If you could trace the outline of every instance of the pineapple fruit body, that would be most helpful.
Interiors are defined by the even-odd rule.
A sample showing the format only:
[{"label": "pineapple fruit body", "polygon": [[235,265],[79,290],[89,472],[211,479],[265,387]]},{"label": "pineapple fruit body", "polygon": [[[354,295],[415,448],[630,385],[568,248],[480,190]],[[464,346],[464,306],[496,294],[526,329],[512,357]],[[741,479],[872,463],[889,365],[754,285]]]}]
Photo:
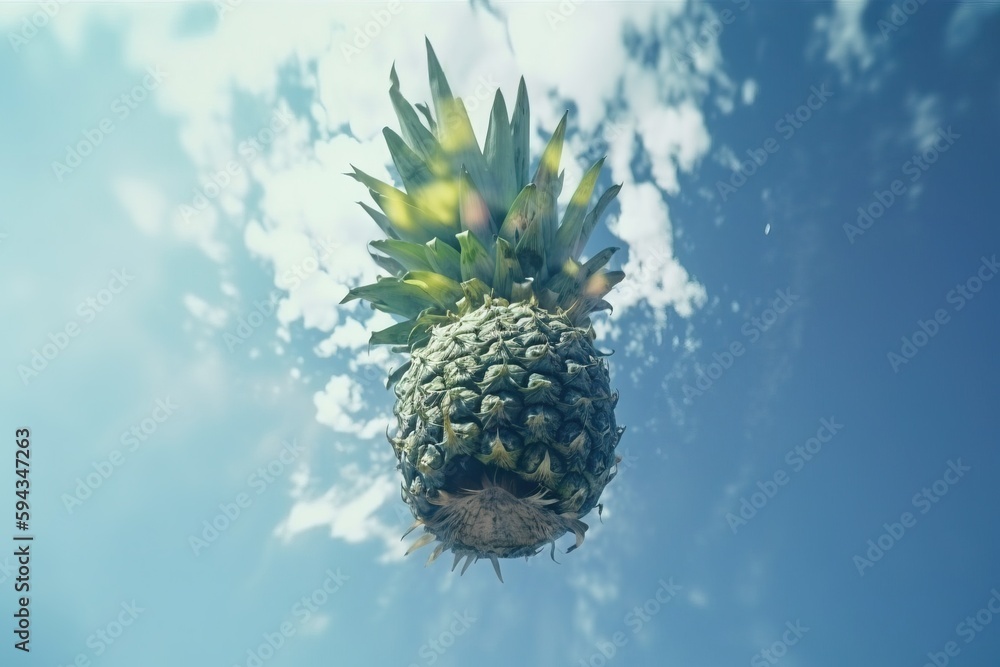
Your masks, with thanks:
[{"label": "pineapple fruit body", "polygon": [[618,397],[610,390],[608,366],[592,342],[592,330],[575,326],[563,315],[553,314],[530,303],[511,303],[486,297],[484,304],[453,323],[432,329],[429,342],[414,353],[411,365],[395,386],[398,431],[391,439],[403,476],[403,496],[421,525],[440,542],[439,549],[480,558],[529,556],[570,530],[581,540],[586,526],[576,519],[595,507],[605,486],[614,477],[615,450],[621,434],[613,413]]}]

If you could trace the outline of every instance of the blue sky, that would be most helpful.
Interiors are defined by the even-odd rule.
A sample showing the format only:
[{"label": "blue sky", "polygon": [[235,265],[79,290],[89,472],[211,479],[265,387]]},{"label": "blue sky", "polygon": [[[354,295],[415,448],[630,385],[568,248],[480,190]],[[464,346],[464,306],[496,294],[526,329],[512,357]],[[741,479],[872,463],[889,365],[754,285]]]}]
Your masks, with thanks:
[{"label": "blue sky", "polygon": [[[1000,5],[991,3],[737,2],[713,3],[445,3],[348,5],[227,3],[112,5],[3,5],[0,14],[5,149],[0,160],[0,265],[3,271],[3,426],[12,452],[15,428],[31,429],[32,641],[27,656],[11,646],[16,561],[0,556],[4,664],[47,665],[460,665],[924,665],[991,666],[1000,652],[1000,544],[996,538],[999,281],[996,180],[1000,103]],[[481,563],[461,577],[398,540],[409,523],[385,430],[393,403],[383,377],[400,359],[366,346],[368,332],[391,321],[357,304],[337,306],[348,289],[378,274],[363,248],[378,232],[357,205],[365,190],[343,175],[350,162],[384,180],[393,178],[380,128],[396,125],[387,93],[394,60],[407,98],[428,100],[423,37],[428,35],[482,140],[494,87],[511,99],[523,73],[531,100],[535,156],[566,109],[572,112],[563,167],[574,186],[592,159],[607,154],[602,184],[624,186],[587,252],[615,244],[627,279],[608,297],[616,311],[595,324],[619,390],[623,463],[580,550],[504,564],[504,585]],[[14,470],[7,468],[4,497],[13,511]]]}]

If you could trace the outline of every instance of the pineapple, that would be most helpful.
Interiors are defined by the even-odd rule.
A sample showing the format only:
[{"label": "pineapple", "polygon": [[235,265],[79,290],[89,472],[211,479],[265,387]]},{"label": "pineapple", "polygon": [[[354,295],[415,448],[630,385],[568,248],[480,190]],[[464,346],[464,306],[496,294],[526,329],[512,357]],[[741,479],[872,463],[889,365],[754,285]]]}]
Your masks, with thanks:
[{"label": "pineapple", "polygon": [[475,560],[489,558],[502,583],[499,559],[535,555],[569,531],[576,535],[574,549],[582,544],[587,525],[579,520],[597,505],[603,489],[616,474],[616,448],[623,432],[613,414],[619,395],[611,390],[607,363],[596,347],[589,314],[611,307],[603,298],[625,275],[604,268],[617,248],[604,249],[582,263],[579,258],[591,233],[621,186],[612,186],[589,208],[604,159],[598,160],[584,175],[558,223],[556,206],[564,175],[558,171],[566,125],[565,114],[541,156],[533,178],[529,181],[529,106],[523,77],[510,119],[502,94],[496,91],[484,147],[480,150],[462,101],[453,95],[430,43],[426,43],[433,111],[426,105],[411,106],[401,93],[394,66],[390,74],[390,95],[403,136],[386,127],[383,133],[405,192],[377,180],[352,165],[350,176],[367,186],[378,209],[360,203],[388,238],[369,243],[374,262],[391,275],[351,290],[341,303],[359,299],[405,320],[371,335],[370,344],[388,344],[411,357],[387,379],[395,394],[396,432],[389,437],[402,475],[402,496],[416,519],[408,533],[421,526],[424,532],[409,551],[438,540],[428,564],[448,549],[456,555],[452,571],[464,557],[463,573]]}]

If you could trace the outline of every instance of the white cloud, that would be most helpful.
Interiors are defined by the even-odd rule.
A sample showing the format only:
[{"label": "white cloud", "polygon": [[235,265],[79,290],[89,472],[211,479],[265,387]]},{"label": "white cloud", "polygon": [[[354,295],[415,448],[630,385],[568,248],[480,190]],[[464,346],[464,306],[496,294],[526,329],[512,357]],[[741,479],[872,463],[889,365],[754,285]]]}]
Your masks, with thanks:
[{"label": "white cloud", "polygon": [[308,618],[298,629],[299,636],[317,636],[322,635],[329,626],[331,616],[327,614],[317,613]]},{"label": "white cloud", "polygon": [[758,91],[758,83],[753,79],[747,79],[743,84],[741,90],[742,101],[744,105],[752,105],[756,98]]},{"label": "white cloud", "polygon": [[357,419],[354,414],[361,412],[366,407],[362,398],[362,385],[349,375],[333,375],[323,390],[314,394],[314,400],[317,410],[317,420],[338,432],[353,434],[362,439],[371,439],[383,434],[391,421],[389,417],[377,417],[370,419]]},{"label": "white cloud", "polygon": [[950,52],[956,53],[975,40],[984,25],[991,19],[991,15],[1000,11],[1000,4],[994,3],[956,3],[947,25],[945,35],[945,46]]},{"label": "white cloud", "polygon": [[648,304],[659,322],[665,321],[667,307],[673,308],[681,317],[689,317],[695,308],[705,304],[707,294],[703,286],[691,280],[686,269],[673,256],[672,232],[667,204],[655,186],[649,183],[625,184],[622,190],[621,214],[609,224],[612,232],[629,244],[629,259],[621,269],[631,278],[622,282],[608,298],[615,308],[615,315],[641,302]]},{"label": "white cloud", "polygon": [[316,351],[319,357],[328,357],[334,354],[339,350],[345,348],[353,350],[359,349],[367,344],[371,332],[358,319],[348,318],[334,329],[330,336],[318,345]]},{"label": "white cloud", "polygon": [[[371,332],[386,328],[394,324],[396,320],[386,313],[376,310],[367,321],[363,322],[352,317],[346,318],[344,322],[333,330],[330,336],[317,345],[316,353],[322,357],[328,357],[343,349],[347,349],[355,352],[365,349],[368,345]],[[383,352],[388,355],[390,350],[386,347],[382,346],[371,349],[372,354]],[[356,359],[366,359],[364,356]],[[367,361],[373,363],[368,357]]]},{"label": "white cloud", "polygon": [[867,34],[862,19],[869,0],[835,0],[832,14],[818,16],[815,20],[814,27],[820,38],[820,48],[825,47],[825,59],[836,66],[840,71],[843,83],[850,82],[856,73],[868,70],[875,60],[875,49],[872,37]]},{"label": "white cloud", "polygon": [[942,123],[941,112],[941,98],[935,95],[931,94],[922,96],[911,95],[906,101],[906,110],[912,117],[910,131],[911,137],[918,150],[923,151],[932,147],[937,136],[937,132]]},{"label": "white cloud", "polygon": [[[594,129],[604,117],[606,105],[614,99],[619,76],[627,67],[628,56],[619,39],[609,38],[627,22],[647,26],[651,16],[661,8],[639,3],[579,3],[565,22],[552,29],[544,14],[555,5],[516,3],[507,6],[511,38],[515,56],[511,63],[517,71],[524,73],[529,92],[551,90],[564,99],[574,100],[579,114],[574,120],[584,129]],[[552,128],[565,108],[540,103],[540,94],[531,95],[533,116],[545,127]],[[660,11],[676,13],[676,6],[665,5]]]},{"label": "white cloud", "polygon": [[701,113],[690,100],[673,107],[655,107],[641,117],[639,128],[646,149],[652,164],[652,174],[658,186],[673,196],[679,193],[680,187],[677,178],[677,168],[689,173],[709,149],[711,142]]},{"label": "white cloud", "polygon": [[225,309],[213,306],[198,296],[191,294],[185,294],[183,298],[183,304],[190,314],[214,329],[220,329],[225,326],[228,316]]},{"label": "white cloud", "polygon": [[577,570],[575,575],[570,578],[570,585],[582,592],[597,603],[604,604],[618,599],[619,591],[617,582],[613,579],[608,578],[602,573],[593,573],[582,570]]},{"label": "white cloud", "polygon": [[379,270],[366,251],[367,242],[379,236],[378,226],[353,202],[367,198],[365,187],[341,174],[352,164],[379,179],[392,182],[385,165],[387,152],[381,141],[361,142],[343,134],[308,145],[303,137],[298,149],[302,156],[296,164],[278,168],[262,163],[258,173],[265,191],[261,206],[263,218],[247,225],[245,239],[249,250],[273,262],[276,288],[288,291],[279,315],[284,326],[302,317],[305,326],[331,332],[337,326],[341,309],[338,305],[349,289],[359,284],[374,282]]},{"label": "white cloud", "polygon": [[131,177],[123,176],[112,180],[112,189],[119,202],[126,211],[134,224],[143,232],[148,235],[153,235],[160,231],[165,218],[166,200],[161,191],[153,185],[143,180]]},{"label": "white cloud", "polygon": [[707,596],[704,591],[698,588],[692,588],[688,594],[688,600],[694,607],[703,608],[708,606],[709,601]]},{"label": "white cloud", "polygon": [[[723,166],[733,171],[740,170],[740,161],[731,147],[722,144],[714,154],[714,159]],[[709,190],[710,198],[714,198],[716,196]]]},{"label": "white cloud", "polygon": [[612,341],[616,340],[622,335],[622,329],[620,325],[605,318],[595,318],[592,323],[595,331],[596,339],[601,342]]},{"label": "white cloud", "polygon": [[386,523],[376,515],[383,506],[399,500],[399,481],[394,477],[362,471],[356,465],[344,470],[344,477],[353,480],[332,487],[318,497],[297,499],[286,519],[275,528],[275,534],[286,542],[303,532],[320,527],[328,527],[331,537],[351,543],[358,543],[374,539],[381,540],[387,548],[381,561],[400,560],[406,548],[399,539],[403,531],[396,525]]}]

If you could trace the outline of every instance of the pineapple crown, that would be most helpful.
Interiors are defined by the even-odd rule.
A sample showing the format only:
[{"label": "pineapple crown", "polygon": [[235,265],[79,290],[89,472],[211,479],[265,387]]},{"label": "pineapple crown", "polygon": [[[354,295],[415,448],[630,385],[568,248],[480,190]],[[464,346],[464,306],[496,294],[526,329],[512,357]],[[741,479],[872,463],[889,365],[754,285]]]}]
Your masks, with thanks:
[{"label": "pineapple crown", "polygon": [[532,302],[552,313],[562,313],[576,326],[589,326],[589,313],[612,308],[603,298],[624,276],[623,272],[603,269],[618,248],[606,248],[581,264],[580,255],[603,212],[622,186],[612,185],[589,211],[589,204],[605,158],[594,163],[584,175],[558,223],[556,203],[562,189],[564,172],[559,171],[567,117],[563,116],[541,156],[533,178],[529,181],[529,106],[524,78],[520,79],[513,115],[509,118],[503,95],[496,90],[484,147],[481,151],[462,100],[454,97],[429,40],[425,42],[434,115],[425,103],[413,106],[403,97],[393,64],[389,93],[403,137],[387,126],[382,131],[405,191],[379,181],[352,165],[353,173],[346,174],[365,185],[379,210],[359,202],[388,238],[371,241],[369,252],[375,262],[391,275],[379,277],[376,283],[352,288],[341,303],[357,299],[368,300],[373,308],[408,319],[371,335],[370,344],[391,344],[406,352],[426,344],[431,326],[454,320],[482,305],[487,298]]}]

